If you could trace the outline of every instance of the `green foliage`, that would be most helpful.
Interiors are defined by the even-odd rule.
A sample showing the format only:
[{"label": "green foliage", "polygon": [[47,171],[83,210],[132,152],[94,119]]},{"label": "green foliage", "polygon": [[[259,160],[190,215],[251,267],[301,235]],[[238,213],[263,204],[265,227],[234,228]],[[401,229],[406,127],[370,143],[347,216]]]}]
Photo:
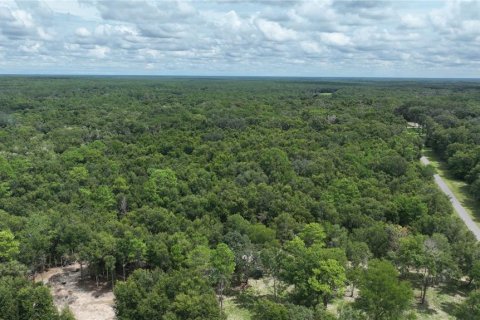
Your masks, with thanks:
[{"label": "green foliage", "polygon": [[0,319],[5,320],[22,320],[26,319],[37,320],[48,320],[57,319],[58,315],[48,288],[39,284],[34,284],[24,278],[16,278],[7,276],[5,277],[0,277]]},{"label": "green foliage", "polygon": [[[371,256],[392,259],[404,275],[418,267],[426,288],[432,284],[467,275],[476,281],[474,242],[461,223],[452,217],[449,201],[433,187],[430,170],[417,164],[425,133],[426,143],[447,160],[452,170],[471,184],[471,192],[477,195],[480,170],[478,144],[478,85],[429,81],[395,81],[250,79],[74,78],[0,77],[1,104],[0,127],[0,278],[19,277],[74,260],[89,268],[85,274],[101,281],[123,279],[126,283],[117,283],[117,312],[125,319],[215,319],[222,318],[218,304],[228,292],[227,288],[247,285],[252,276],[272,279],[275,302],[271,309],[287,310],[287,318],[328,319],[331,315],[316,305],[320,298],[338,295],[347,272],[350,284],[356,287]],[[407,129],[405,119],[421,122],[422,129]],[[253,308],[259,298],[252,295],[247,306]]]},{"label": "green foliage", "polygon": [[60,320],[75,320],[75,318],[73,314],[69,308],[68,307],[64,307],[66,308],[63,308],[60,314],[59,319]]},{"label": "green foliage", "polygon": [[296,301],[308,306],[313,306],[319,303],[318,297],[322,297],[322,302],[326,305],[335,292],[340,292],[343,287],[346,280],[345,271],[346,259],[344,251],[340,249],[324,248],[322,244],[317,244],[310,247],[306,247],[304,242],[298,236],[285,244],[285,249],[286,253],[282,261],[282,266],[281,279],[290,284],[295,284],[295,288],[293,293]]},{"label": "green foliage", "polygon": [[255,307],[254,312],[253,319],[264,320],[289,320],[289,313],[287,307],[281,304],[277,303],[271,301],[266,299],[263,299],[258,301]]},{"label": "green foliage", "polygon": [[212,268],[211,275],[212,281],[216,286],[218,294],[220,295],[221,309],[223,309],[223,295],[225,290],[229,284],[230,280],[235,269],[235,255],[227,245],[223,243],[219,243],[211,255],[211,262]]},{"label": "green foliage", "polygon": [[343,266],[336,260],[330,259],[325,260],[327,261],[321,261],[318,267],[313,270],[313,276],[308,279],[308,283],[315,292],[322,298],[324,306],[326,307],[330,299],[333,297],[342,295],[346,280],[345,270]]},{"label": "green foliage", "polygon": [[368,269],[365,271],[360,284],[360,296],[356,303],[357,308],[364,311],[369,319],[382,320],[390,320],[401,319],[405,311],[408,310],[413,294],[409,284],[407,282],[398,280],[398,273],[392,264],[387,261],[381,260],[372,260],[369,264]]},{"label": "green foliage", "polygon": [[306,225],[302,231],[300,232],[299,236],[304,242],[307,247],[309,247],[313,245],[316,245],[323,246],[326,236],[324,229],[320,224],[316,223],[311,223]]},{"label": "green foliage", "polygon": [[480,291],[476,290],[478,291],[473,291],[468,297],[460,306],[456,312],[456,315],[457,319],[461,320],[465,320],[476,319],[480,318]]},{"label": "green foliage", "polygon": [[145,192],[151,201],[158,205],[166,207],[171,206],[170,201],[176,200],[178,193],[178,185],[177,178],[175,172],[170,169],[156,169],[151,171],[148,181],[145,184]]},{"label": "green foliage", "polygon": [[478,177],[480,160],[479,156],[480,152],[478,134],[480,127],[478,120],[479,114],[478,99],[473,98],[467,91],[460,94],[450,94],[441,98],[432,98],[414,103],[412,102],[403,105],[396,110],[409,120],[419,121],[425,126],[426,132],[426,142],[428,146],[432,147],[435,152],[447,161],[449,170],[455,177],[466,180],[472,184],[472,190],[474,195],[479,194],[474,190],[478,189],[473,185]]},{"label": "green foliage", "polygon": [[276,148],[266,149],[263,153],[262,151],[261,157],[259,163],[262,169],[272,182],[285,183],[290,181],[293,177],[293,170],[290,162],[287,155],[283,150]]},{"label": "green foliage", "polygon": [[0,231],[0,262],[5,262],[10,261],[16,257],[20,251],[19,248],[19,241],[15,239],[15,237],[11,231],[9,230],[2,230],[4,231]]},{"label": "green foliage", "polygon": [[187,271],[167,273],[156,271],[136,270],[129,278],[126,282],[119,282],[114,290],[116,301],[116,311],[117,319],[122,320],[172,319],[173,320],[195,320],[199,319],[214,320],[225,319],[218,307],[215,294],[206,281],[197,275]]}]

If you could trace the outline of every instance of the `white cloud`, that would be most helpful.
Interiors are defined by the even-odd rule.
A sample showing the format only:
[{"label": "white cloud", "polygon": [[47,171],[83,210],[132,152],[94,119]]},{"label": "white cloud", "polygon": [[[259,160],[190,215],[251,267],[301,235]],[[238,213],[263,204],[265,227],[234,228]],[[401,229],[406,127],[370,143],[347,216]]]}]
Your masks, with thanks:
[{"label": "white cloud", "polygon": [[83,27],[82,27],[75,29],[75,34],[80,37],[84,37],[83,38],[91,36],[91,32],[87,29]]},{"label": "white cloud", "polygon": [[340,47],[347,46],[352,44],[350,37],[342,33],[334,32],[330,32],[332,33],[321,33],[320,37],[321,39],[325,44]]},{"label": "white cloud", "polygon": [[386,75],[393,70],[399,75],[405,70],[441,70],[454,67],[458,74],[472,74],[480,65],[480,1],[466,1],[454,0],[423,2],[418,6],[399,1],[313,0],[301,1],[228,1],[224,2],[198,1],[123,0],[119,1],[85,0],[69,1],[39,0],[32,2],[0,0],[0,45],[2,56],[0,72],[23,70],[37,71],[41,60],[43,70],[58,70],[58,66],[74,66],[97,72],[116,70],[123,72],[160,72],[167,70],[184,74],[193,73],[253,74],[316,75],[332,69],[332,75],[359,75],[366,70],[371,74]]},{"label": "white cloud", "polygon": [[38,53],[41,46],[41,43],[37,42],[28,42],[18,48],[22,51],[29,54],[36,53]]},{"label": "white cloud", "polygon": [[425,27],[426,23],[425,19],[423,17],[416,15],[411,14],[407,14],[401,17],[401,27],[404,28],[413,29],[417,29]]},{"label": "white cloud", "polygon": [[307,53],[313,54],[317,54],[322,53],[323,50],[322,49],[318,43],[311,41],[302,41],[300,44],[301,48]]},{"label": "white cloud", "polygon": [[106,57],[109,52],[111,51],[109,47],[104,46],[94,45],[96,46],[88,51],[88,52],[91,57],[102,59]]},{"label": "white cloud", "polygon": [[266,39],[273,41],[283,42],[284,41],[295,40],[299,37],[296,31],[281,26],[279,23],[262,19],[257,19],[256,24],[260,31],[262,32]]}]

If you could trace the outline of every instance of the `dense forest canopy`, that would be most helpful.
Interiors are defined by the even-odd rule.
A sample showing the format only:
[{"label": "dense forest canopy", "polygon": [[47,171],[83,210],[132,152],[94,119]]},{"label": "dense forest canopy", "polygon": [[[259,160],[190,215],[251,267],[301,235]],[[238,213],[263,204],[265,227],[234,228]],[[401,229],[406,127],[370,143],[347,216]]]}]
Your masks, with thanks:
[{"label": "dense forest canopy", "polygon": [[[419,161],[424,141],[446,160],[457,176],[470,182],[472,192],[480,199],[480,83],[475,81],[330,79],[79,77],[0,77],[0,319],[71,319],[68,310],[58,315],[46,288],[25,279],[52,266],[78,262],[84,267],[84,277],[114,283],[117,319],[225,319],[223,300],[248,285],[249,278],[272,279],[273,295],[258,297],[244,288],[238,297],[256,319],[397,319],[410,316],[416,300],[411,288],[419,281],[422,288],[420,304],[430,286],[448,282],[458,285],[464,276],[475,286],[480,279],[480,248],[460,220],[453,213],[448,199],[433,185],[431,167],[422,166]],[[358,287],[359,297],[336,313],[327,309],[333,300]],[[475,291],[458,312],[458,318],[472,315],[468,304],[479,300]],[[407,120],[423,124],[423,130],[408,130]],[[378,302],[381,296],[389,297],[385,303]]]}]

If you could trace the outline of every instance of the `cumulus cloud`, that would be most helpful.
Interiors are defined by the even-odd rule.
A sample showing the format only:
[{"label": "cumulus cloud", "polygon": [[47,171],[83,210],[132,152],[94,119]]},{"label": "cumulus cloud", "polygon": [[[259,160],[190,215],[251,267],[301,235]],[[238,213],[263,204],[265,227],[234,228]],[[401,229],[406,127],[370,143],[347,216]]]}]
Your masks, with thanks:
[{"label": "cumulus cloud", "polygon": [[294,40],[298,37],[296,32],[290,29],[283,27],[278,23],[273,21],[268,21],[263,19],[259,19],[256,23],[260,31],[262,32],[266,39],[280,42],[285,41]]},{"label": "cumulus cloud", "polygon": [[110,51],[110,48],[103,46],[95,45],[95,47],[91,49],[88,50],[89,55],[92,57],[101,59],[105,58]]},{"label": "cumulus cloud", "polygon": [[0,72],[44,72],[81,73],[85,72],[150,73],[163,72],[183,74],[244,74],[325,76],[325,70],[330,70],[332,76],[388,75],[393,71],[396,75],[415,76],[472,76],[480,66],[480,14],[480,1],[451,0],[426,2],[418,6],[399,1],[323,0],[295,1],[243,1],[125,0],[119,1],[87,0],[67,1],[39,0],[32,2],[4,0],[0,4]]},{"label": "cumulus cloud", "polygon": [[418,29],[422,28],[426,26],[426,22],[424,18],[418,15],[408,14],[407,14],[401,17],[401,28],[414,29]]},{"label": "cumulus cloud", "polygon": [[352,44],[350,37],[344,34],[336,32],[332,32],[334,33],[322,33],[320,37],[322,41],[328,45],[331,45],[336,47],[340,47],[347,46]]},{"label": "cumulus cloud", "polygon": [[89,30],[83,27],[81,27],[76,29],[75,34],[80,37],[89,37],[91,34]]}]

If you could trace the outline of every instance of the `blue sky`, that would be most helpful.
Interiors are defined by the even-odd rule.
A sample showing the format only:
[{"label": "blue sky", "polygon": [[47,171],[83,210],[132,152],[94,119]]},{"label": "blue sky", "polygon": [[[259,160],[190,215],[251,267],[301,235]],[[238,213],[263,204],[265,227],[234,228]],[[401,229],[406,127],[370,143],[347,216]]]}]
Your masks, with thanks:
[{"label": "blue sky", "polygon": [[214,0],[182,1],[123,0],[112,1],[84,0],[53,1],[49,0],[27,1],[0,0],[0,74],[105,74],[281,76],[303,76],[326,77],[332,76],[385,77],[480,77],[480,1],[435,0],[427,1],[362,1],[352,0],[258,1]]}]

